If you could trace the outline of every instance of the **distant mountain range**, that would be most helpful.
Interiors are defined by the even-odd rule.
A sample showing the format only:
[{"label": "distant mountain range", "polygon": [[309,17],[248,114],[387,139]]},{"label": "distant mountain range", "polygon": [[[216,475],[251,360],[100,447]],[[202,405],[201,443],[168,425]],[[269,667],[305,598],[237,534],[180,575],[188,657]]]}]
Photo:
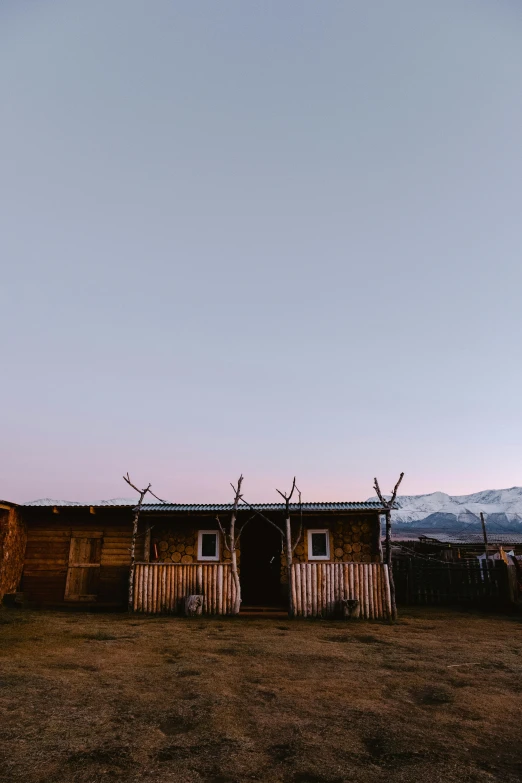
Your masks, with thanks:
[{"label": "distant mountain range", "polygon": [[[466,531],[473,532],[481,530],[480,511],[484,513],[488,530],[499,532],[504,531],[522,531],[522,487],[513,487],[508,489],[494,490],[487,490],[467,495],[453,496],[440,492],[422,495],[398,496],[397,503],[401,508],[391,513],[394,530],[426,530],[433,529],[451,531]],[[378,500],[375,496],[368,500]]]},{"label": "distant mountain range", "polygon": [[43,498],[24,503],[25,506],[41,506],[45,507],[52,506],[76,506],[83,507],[92,505],[93,506],[133,506],[137,505],[137,499],[129,498],[116,498],[105,500],[96,500],[92,499],[89,501],[71,501],[60,499]]},{"label": "distant mountain range", "polygon": [[[421,495],[399,496],[397,502],[400,508],[392,513],[393,528],[395,532],[402,530],[407,532],[434,530],[453,532],[461,531],[476,532],[481,530],[480,512],[484,512],[488,530],[495,532],[522,532],[522,487],[513,487],[508,489],[486,490],[468,495],[452,496],[442,492]],[[62,500],[40,499],[26,504],[35,506],[62,505],[89,505],[89,503],[80,503]],[[130,498],[118,498],[104,501],[92,501],[92,505],[134,505],[137,500]],[[369,501],[378,500],[374,495]]]}]

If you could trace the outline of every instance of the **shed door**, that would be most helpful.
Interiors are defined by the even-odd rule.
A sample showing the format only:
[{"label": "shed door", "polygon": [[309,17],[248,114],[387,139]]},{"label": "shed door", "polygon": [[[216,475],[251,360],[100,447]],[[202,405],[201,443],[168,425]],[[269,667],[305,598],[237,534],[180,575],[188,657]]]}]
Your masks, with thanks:
[{"label": "shed door", "polygon": [[102,540],[102,534],[93,534],[83,535],[73,533],[70,545],[67,579],[65,593],[65,600],[76,601],[89,601],[96,600],[97,596],[100,571]]}]

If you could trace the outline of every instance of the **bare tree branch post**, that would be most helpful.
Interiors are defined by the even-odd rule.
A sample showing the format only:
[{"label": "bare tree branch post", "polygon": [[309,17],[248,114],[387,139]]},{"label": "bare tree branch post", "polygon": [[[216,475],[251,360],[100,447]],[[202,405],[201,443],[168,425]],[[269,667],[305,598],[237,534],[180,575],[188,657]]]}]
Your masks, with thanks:
[{"label": "bare tree branch post", "polygon": [[384,562],[384,558],[383,551],[381,533],[381,515],[379,515],[378,524],[378,542],[377,542],[379,562],[382,563]]},{"label": "bare tree branch post", "polygon": [[392,566],[391,526],[391,511],[394,505],[399,487],[404,476],[404,472],[401,472],[400,476],[393,490],[391,497],[389,501],[385,500],[381,492],[377,478],[374,478],[374,488],[379,499],[385,511],[386,525],[386,540],[385,557],[388,570],[392,611],[392,620],[397,620],[396,597]]},{"label": "bare tree branch post", "polygon": [[[226,547],[231,552],[232,572],[235,588],[235,599],[233,607],[233,614],[239,614],[241,604],[241,587],[237,564],[237,547],[242,533],[247,524],[257,515],[277,529],[283,540],[286,540],[286,550],[289,578],[289,615],[293,616],[292,583],[292,555],[302,536],[303,525],[301,492],[296,485],[296,479],[294,478],[290,493],[287,495],[277,490],[285,501],[285,529],[283,529],[245,499],[241,491],[244,478],[242,474],[238,479],[237,486],[231,484],[235,494],[230,521],[227,530],[222,524],[220,518],[215,516]],[[300,525],[297,539],[292,543],[290,502],[295,490],[299,493]],[[237,514],[240,504],[246,506],[253,514],[237,529]]]},{"label": "bare tree branch post", "polygon": [[291,518],[290,513],[290,502],[296,487],[296,478],[294,477],[290,493],[287,495],[277,489],[276,490],[283,498],[285,502],[285,528],[286,552],[288,575],[288,584],[289,616],[294,617],[293,592],[293,568],[292,570],[294,546],[292,544]]},{"label": "bare tree branch post", "polygon": [[[136,544],[138,533],[139,522],[141,510],[144,498],[148,493],[158,500],[162,503],[166,502],[155,495],[151,490],[150,482],[146,488],[140,489],[132,483],[128,473],[123,478],[125,482],[139,494],[139,500],[134,512],[133,529],[131,543],[130,557],[131,561],[129,575],[128,600],[128,610],[133,611],[134,587],[135,559]],[[150,544],[150,530],[148,538]]]},{"label": "bare tree branch post", "polygon": [[246,523],[241,527],[236,537],[236,527],[237,515],[239,504],[242,500],[241,487],[244,478],[241,474],[238,480],[237,487],[231,484],[235,494],[229,526],[228,533],[224,530],[219,517],[216,517],[225,544],[231,553],[232,569],[232,575],[235,587],[235,598],[233,608],[233,614],[239,614],[241,603],[241,588],[237,564],[237,554],[236,547],[243,528]]},{"label": "bare tree branch post", "polygon": [[247,506],[253,513],[252,517],[243,524],[240,533],[246,525],[248,521],[257,515],[278,530],[283,539],[285,535],[284,531],[274,522],[264,514],[253,506],[247,501],[241,498],[241,503]]}]

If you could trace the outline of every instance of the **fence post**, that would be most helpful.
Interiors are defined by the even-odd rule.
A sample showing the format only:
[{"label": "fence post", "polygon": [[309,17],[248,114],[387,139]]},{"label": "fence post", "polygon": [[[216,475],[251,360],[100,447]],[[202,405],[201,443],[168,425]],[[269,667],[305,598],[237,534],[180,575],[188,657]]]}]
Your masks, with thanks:
[{"label": "fence post", "polygon": [[404,566],[404,601],[408,604],[412,604],[413,602],[412,584],[413,574],[413,569],[412,558],[410,557],[407,562]]},{"label": "fence post", "polygon": [[503,563],[505,569],[506,577],[506,600],[510,603],[515,603],[517,599],[517,579],[516,570],[515,566],[511,564],[507,564]]}]

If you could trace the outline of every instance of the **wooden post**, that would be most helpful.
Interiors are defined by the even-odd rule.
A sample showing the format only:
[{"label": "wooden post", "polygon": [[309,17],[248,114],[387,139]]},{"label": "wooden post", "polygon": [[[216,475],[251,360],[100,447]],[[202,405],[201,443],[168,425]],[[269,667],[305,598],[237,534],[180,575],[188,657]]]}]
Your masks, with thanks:
[{"label": "wooden post", "polygon": [[377,544],[379,560],[379,563],[383,563],[384,561],[382,545],[381,526],[381,514],[377,514]]},{"label": "wooden post", "polygon": [[291,522],[287,503],[287,512],[285,524],[286,550],[288,581],[289,616],[294,617],[293,595],[294,591],[293,586],[293,580],[294,578],[292,565],[293,563],[293,558],[291,534]]},{"label": "wooden post", "polygon": [[374,489],[385,510],[386,524],[386,541],[385,560],[387,565],[391,604],[391,619],[394,620],[397,618],[397,613],[395,597],[395,589],[392,566],[391,523],[391,510],[393,509],[398,489],[404,476],[402,471],[393,491],[390,500],[386,501],[382,495],[377,479],[374,479]]},{"label": "wooden post", "polygon": [[292,567],[293,559],[293,553],[302,535],[302,507],[301,492],[297,489],[299,497],[299,505],[301,514],[300,525],[300,530],[296,541],[292,544],[292,536],[290,510],[290,501],[296,488],[296,477],[294,477],[290,493],[287,495],[276,488],[276,490],[283,498],[285,502],[285,530],[286,552],[288,576],[288,594],[289,614],[290,618],[295,616],[295,608],[293,602],[293,597],[295,593],[293,586],[294,575]]},{"label": "wooden post", "polygon": [[482,528],[484,543],[486,560],[486,564],[489,565],[488,544],[486,526],[483,512],[480,512],[480,516]]},{"label": "wooden post", "polygon": [[131,542],[130,563],[129,579],[128,598],[128,608],[129,612],[133,610],[134,596],[135,557],[136,543],[138,532],[140,513],[144,496],[150,487],[150,483],[148,488],[141,491],[139,501],[135,509],[133,523],[133,529]]},{"label": "wooden post", "polygon": [[228,533],[224,530],[218,515],[216,518],[225,543],[231,553],[231,562],[232,578],[234,586],[231,613],[238,614],[240,610],[241,600],[241,588],[237,563],[237,553],[236,546],[240,536],[242,528],[236,536],[236,529],[237,513],[240,501],[244,500],[241,494],[241,487],[243,480],[243,475],[239,476],[237,487],[231,484],[235,494],[229,526]]},{"label": "wooden post", "polygon": [[296,602],[294,606],[294,611],[295,615],[302,615],[301,598],[301,586],[300,571],[296,565],[296,573],[294,576],[295,588]]},{"label": "wooden post", "polygon": [[128,473],[123,478],[125,482],[135,490],[139,495],[139,500],[135,510],[133,522],[133,529],[131,542],[130,561],[128,596],[128,610],[132,612],[134,603],[134,588],[135,566],[136,557],[135,556],[137,536],[138,536],[139,519],[144,497],[149,493],[163,504],[167,502],[154,494],[151,490],[150,482],[147,487],[141,490],[132,483]]},{"label": "wooden post", "polygon": [[151,528],[150,524],[147,524],[144,539],[144,562],[149,562],[150,560],[151,534]]},{"label": "wooden post", "polygon": [[232,565],[232,572],[235,589],[235,596],[233,608],[233,614],[238,614],[240,610],[241,600],[241,591],[240,582],[237,564],[237,553],[235,543],[235,528],[237,505],[232,514],[230,526],[231,557]]},{"label": "wooden post", "polygon": [[389,582],[389,575],[387,563],[383,565],[384,573],[384,590],[386,606],[386,612],[389,619],[393,618],[392,617],[392,608],[390,591]]},{"label": "wooden post", "polygon": [[388,509],[386,513],[386,563],[388,567],[388,572],[390,588],[391,606],[391,615],[393,620],[397,620],[396,596],[393,572],[392,561],[391,530],[391,513]]}]

